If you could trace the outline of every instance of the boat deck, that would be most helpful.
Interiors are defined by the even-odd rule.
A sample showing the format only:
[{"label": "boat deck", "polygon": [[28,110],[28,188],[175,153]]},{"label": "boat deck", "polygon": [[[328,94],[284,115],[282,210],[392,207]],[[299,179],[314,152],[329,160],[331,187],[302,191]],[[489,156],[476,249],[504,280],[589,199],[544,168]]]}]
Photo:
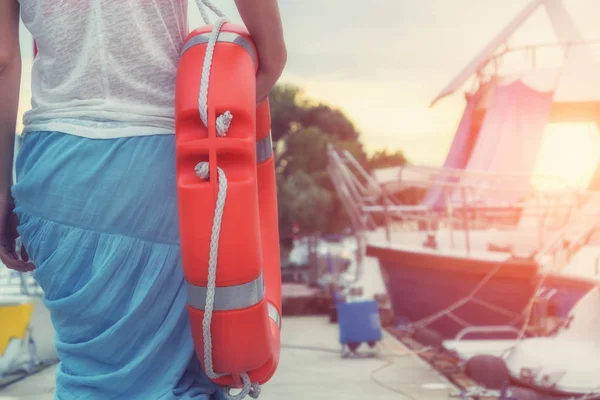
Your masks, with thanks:
[{"label": "boat deck", "polygon": [[[380,400],[414,399],[423,400],[449,399],[457,391],[455,387],[441,376],[419,357],[409,352],[406,347],[386,332],[380,347],[378,356],[365,358],[342,358],[338,341],[338,325],[329,323],[326,317],[286,317],[283,322],[281,359],[279,369],[271,381],[263,387],[261,400],[298,399],[328,400],[337,399],[347,400],[373,398]],[[53,394],[54,368],[49,368],[44,371],[19,382],[0,392],[0,400],[52,400]]]},{"label": "boat deck", "polygon": [[[410,250],[416,252],[438,254],[463,257],[467,255],[475,257],[493,260],[505,259],[511,254],[510,247],[518,255],[529,255],[537,245],[537,238],[528,232],[514,230],[502,231],[493,229],[483,230],[473,230],[466,235],[465,231],[441,229],[435,232],[435,236],[438,248],[434,249],[424,246],[428,233],[424,231],[412,230],[390,230],[390,241],[387,240],[385,229],[380,228],[367,233],[367,241],[369,245],[385,248]],[[495,246],[497,250],[491,251],[490,246]],[[467,252],[467,239],[469,248]]]}]

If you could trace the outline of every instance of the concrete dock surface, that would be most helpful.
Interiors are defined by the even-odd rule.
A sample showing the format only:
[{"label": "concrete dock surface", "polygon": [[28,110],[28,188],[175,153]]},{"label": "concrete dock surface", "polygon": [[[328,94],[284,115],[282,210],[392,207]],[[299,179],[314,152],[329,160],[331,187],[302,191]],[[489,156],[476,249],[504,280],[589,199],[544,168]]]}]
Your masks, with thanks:
[{"label": "concrete dock surface", "polygon": [[[338,340],[338,325],[329,323],[326,317],[310,317],[288,317],[283,319],[282,336],[282,349],[279,367],[274,377],[262,389],[261,400],[330,400],[334,399],[347,400],[362,400],[367,399],[388,400],[409,399],[428,400],[449,399],[456,390],[453,385],[443,378],[424,361],[389,334],[385,332],[384,339],[379,345],[377,357],[353,357],[343,358]],[[0,391],[0,400],[53,400],[54,368],[51,367],[35,375],[31,376]],[[367,345],[358,349],[365,353],[374,352]]]}]

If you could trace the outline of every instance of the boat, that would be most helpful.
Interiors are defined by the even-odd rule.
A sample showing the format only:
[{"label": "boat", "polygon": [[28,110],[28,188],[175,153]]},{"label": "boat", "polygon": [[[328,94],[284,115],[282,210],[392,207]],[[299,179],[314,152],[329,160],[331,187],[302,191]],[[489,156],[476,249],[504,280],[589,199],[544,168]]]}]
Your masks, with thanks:
[{"label": "boat", "polygon": [[[583,40],[561,0],[538,0],[530,2],[434,100],[432,105],[459,90],[471,78],[474,83],[465,95],[466,106],[443,167],[407,166],[370,171],[345,150],[330,146],[328,171],[338,195],[348,214],[359,243],[363,243],[365,259],[378,261],[395,315],[395,330],[458,360],[457,364],[495,397],[524,399],[599,398],[600,344],[600,199],[597,158],[589,168],[596,171],[583,186],[536,172],[535,165],[546,129],[551,124],[583,123],[597,126],[600,107],[600,71],[590,48],[597,42]],[[558,39],[556,43],[510,49],[505,43],[537,10],[545,9]],[[533,63],[529,68],[505,73],[499,67],[505,58],[523,51]],[[555,67],[538,67],[538,51],[555,48],[563,55]],[[464,398],[483,393],[462,393]]]},{"label": "boat", "polygon": [[[597,222],[600,216],[600,193],[561,179],[536,173],[535,168],[545,130],[550,124],[567,123],[597,124],[600,107],[600,70],[590,48],[598,42],[584,40],[561,0],[537,0],[531,2],[445,87],[432,104],[454,93],[471,81],[465,97],[466,105],[444,165],[440,167],[407,165],[381,171],[367,171],[349,152],[329,147],[329,172],[338,193],[366,250],[366,256],[379,261],[398,326],[414,330],[429,330],[441,341],[465,336],[493,339],[510,338],[523,331],[528,335],[552,331],[565,324],[575,304],[598,285],[600,258],[600,235]],[[556,43],[510,48],[507,41],[538,10],[546,10],[557,38]],[[527,66],[505,72],[501,67],[505,60],[516,54],[530,62]],[[562,55],[554,66],[541,66],[536,62],[544,51],[552,49]],[[418,201],[408,204],[397,201],[410,190],[421,195]]]},{"label": "boat", "polygon": [[[463,399],[484,394],[506,399],[600,398],[599,374],[600,344],[600,196],[598,159],[592,160],[591,171],[596,170],[583,185],[538,173],[535,168],[546,129],[551,124],[587,124],[597,127],[600,103],[600,69],[590,48],[598,42],[583,39],[561,0],[538,0],[530,2],[434,100],[432,105],[459,90],[471,78],[473,84],[465,95],[466,106],[443,167],[407,166],[370,171],[345,150],[330,146],[328,171],[337,194],[346,209],[359,243],[363,244],[365,260],[376,260],[382,273],[395,318],[394,330],[457,360],[457,365],[485,389],[462,393]],[[545,9],[558,39],[556,43],[512,49],[505,44],[515,31],[538,10]],[[500,67],[504,59],[519,52],[529,54],[530,67],[505,74]],[[558,65],[543,68],[536,64],[539,52],[552,47],[563,54]]]}]

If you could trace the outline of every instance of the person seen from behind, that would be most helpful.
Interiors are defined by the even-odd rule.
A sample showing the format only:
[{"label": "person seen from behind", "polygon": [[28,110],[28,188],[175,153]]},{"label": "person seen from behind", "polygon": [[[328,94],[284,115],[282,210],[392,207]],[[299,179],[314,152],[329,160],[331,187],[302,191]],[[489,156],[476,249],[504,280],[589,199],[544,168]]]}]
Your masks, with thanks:
[{"label": "person seen from behind", "polygon": [[[59,363],[56,370],[55,399],[200,400],[221,398],[223,392],[210,381],[202,371],[194,350],[186,308],[186,293],[180,255],[175,178],[174,100],[176,71],[182,45],[188,33],[188,0],[1,0],[0,5],[0,261],[12,271],[32,272],[44,292],[44,301],[51,314]],[[277,0],[235,0],[240,15],[257,46],[259,61],[256,85],[257,102],[266,98],[283,71],[287,58]],[[17,181],[13,186],[12,175],[21,72],[19,33],[20,20],[36,41],[38,52],[31,71],[31,108],[23,117],[23,142],[16,160]],[[15,243],[20,234],[23,250],[17,255]]]}]

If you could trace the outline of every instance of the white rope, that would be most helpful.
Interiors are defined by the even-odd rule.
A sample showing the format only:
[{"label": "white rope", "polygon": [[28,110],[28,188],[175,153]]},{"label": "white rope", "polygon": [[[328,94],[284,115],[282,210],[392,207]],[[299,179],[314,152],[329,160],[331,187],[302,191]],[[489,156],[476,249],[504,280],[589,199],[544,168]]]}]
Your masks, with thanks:
[{"label": "white rope", "polygon": [[[227,21],[225,18],[220,18],[214,25],[207,47],[202,71],[200,91],[198,101],[198,107],[201,119],[205,126],[208,127],[208,93],[209,81],[214,51],[220,30]],[[228,131],[232,118],[230,111],[226,111],[225,113],[217,117],[216,123],[217,137],[224,137]]]},{"label": "white rope", "polygon": [[[217,168],[218,180],[218,192],[211,236],[209,259],[209,265],[205,311],[202,323],[204,347],[204,366],[208,377],[215,380],[228,374],[216,373],[213,368],[211,323],[214,306],[219,240],[222,220],[227,193],[227,178],[222,168]],[[208,88],[214,50],[221,28],[227,20],[224,14],[208,0],[195,0],[206,24],[210,23],[205,6],[212,10],[219,18],[215,23],[208,43],[202,71],[200,91],[198,101],[198,108],[202,122],[208,129]],[[228,387],[224,388],[225,398],[229,400],[240,400],[248,396],[257,399],[262,389],[258,383],[252,383],[247,373],[242,373],[243,389],[236,395],[232,395]],[[227,111],[216,118],[216,133],[218,137],[224,137],[228,132],[232,118],[231,111]],[[195,166],[196,174],[202,179],[209,179],[209,162],[201,162]]]},{"label": "white rope", "polygon": [[199,10],[204,21],[207,25],[210,24],[210,20],[206,11],[205,7],[206,7],[212,11],[220,18],[226,18],[226,15],[219,10],[210,0],[195,0],[197,6]]},{"label": "white rope", "polygon": [[[203,328],[204,350],[204,363],[207,375],[211,380],[228,375],[216,373],[213,368],[212,353],[212,346],[211,323],[214,304],[218,258],[219,239],[223,214],[227,193],[227,179],[225,173],[221,168],[217,168],[219,184],[211,237],[209,259],[209,265],[205,311],[202,323]],[[260,394],[261,388],[259,384],[252,384],[247,373],[240,374],[244,384],[242,391],[236,395],[229,394],[230,388],[225,388],[225,398],[232,400],[239,400],[244,398],[248,395],[256,399]],[[202,179],[209,179],[209,162],[199,162],[195,168],[196,174]]]},{"label": "white rope", "polygon": [[492,269],[484,277],[468,295],[458,300],[449,306],[433,314],[411,323],[410,326],[412,326],[420,328],[428,326],[441,318],[447,316],[454,311],[470,302],[477,294],[500,270],[504,266],[504,262],[500,262]]}]

